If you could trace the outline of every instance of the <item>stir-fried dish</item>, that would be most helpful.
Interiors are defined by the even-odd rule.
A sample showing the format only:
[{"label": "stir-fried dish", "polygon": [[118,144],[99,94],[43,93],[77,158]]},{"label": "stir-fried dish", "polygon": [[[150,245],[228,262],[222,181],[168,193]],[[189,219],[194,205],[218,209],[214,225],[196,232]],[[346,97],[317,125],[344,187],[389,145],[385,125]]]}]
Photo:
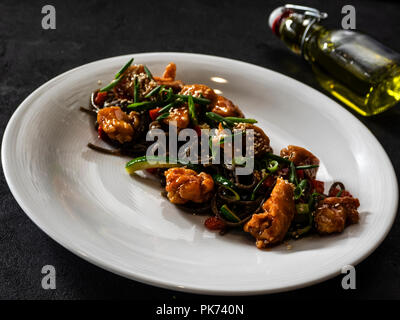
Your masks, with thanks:
[{"label": "stir-fried dish", "polygon": [[[89,148],[102,152],[117,155],[128,155],[134,158],[125,165],[129,174],[142,169],[159,178],[164,189],[163,195],[172,203],[189,212],[207,215],[204,224],[209,230],[218,230],[221,235],[233,229],[241,230],[254,237],[257,248],[264,248],[280,243],[286,239],[296,239],[315,233],[323,235],[342,232],[346,226],[357,223],[359,219],[359,200],[353,197],[341,182],[335,182],[326,193],[324,183],[316,179],[319,160],[313,153],[299,146],[289,145],[276,154],[272,150],[269,137],[261,128],[255,125],[256,120],[246,118],[243,112],[232,101],[218,94],[211,88],[202,84],[185,84],[176,78],[176,66],[173,62],[167,65],[161,77],[155,77],[145,65],[132,65],[133,58],[115,74],[112,82],[91,94],[89,109],[85,108],[80,109],[96,116],[95,126],[99,137],[114,148],[107,149],[88,143]],[[226,128],[245,135],[251,129],[254,133],[254,145],[253,152],[254,168],[250,174],[239,175],[235,169],[246,161],[245,157],[234,158],[230,163],[213,163],[211,154],[210,159],[196,164],[168,161],[168,149],[165,161],[151,162],[145,152],[154,143],[145,139],[150,130],[159,129],[168,134],[170,124],[178,131],[188,128],[194,129],[199,135],[204,129],[213,129],[221,133]],[[217,148],[228,148],[222,133]],[[200,146],[205,141],[199,139]],[[177,141],[182,145],[185,141]]]}]

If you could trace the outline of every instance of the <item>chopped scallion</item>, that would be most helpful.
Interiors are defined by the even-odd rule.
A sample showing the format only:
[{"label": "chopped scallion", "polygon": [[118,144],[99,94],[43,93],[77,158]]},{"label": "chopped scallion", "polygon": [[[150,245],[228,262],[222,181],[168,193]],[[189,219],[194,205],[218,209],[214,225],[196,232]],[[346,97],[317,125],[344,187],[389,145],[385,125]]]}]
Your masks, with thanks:
[{"label": "chopped scallion", "polygon": [[108,85],[100,89],[99,92],[105,92],[109,91],[115,87],[123,77],[120,77],[120,78],[112,80]]},{"label": "chopped scallion", "polygon": [[317,168],[320,166],[318,165],[304,165],[300,166],[296,166],[296,170],[303,170],[308,169]]},{"label": "chopped scallion", "polygon": [[221,208],[220,210],[222,214],[228,221],[235,222],[240,222],[240,219],[232,210],[231,211],[225,203]]},{"label": "chopped scallion", "polygon": [[296,210],[297,214],[307,214],[311,211],[309,211],[309,207],[308,204],[302,203],[300,203],[296,205]]},{"label": "chopped scallion", "polygon": [[157,94],[160,90],[160,89],[164,87],[163,85],[160,85],[156,87],[148,93],[145,97],[145,98],[149,98]]},{"label": "chopped scallion", "polygon": [[278,161],[274,160],[270,160],[272,161],[269,161],[267,168],[269,172],[274,173],[278,170],[279,166],[279,165]]},{"label": "chopped scallion", "polygon": [[296,186],[296,187],[294,191],[294,196],[295,200],[301,199],[299,198],[302,196],[303,196],[308,184],[308,181],[304,179]]},{"label": "chopped scallion", "polygon": [[255,197],[256,193],[262,184],[268,176],[269,175],[267,175],[263,177],[258,183],[252,193],[251,196],[250,200],[255,200]]},{"label": "chopped scallion", "polygon": [[156,121],[159,121],[168,117],[170,114],[169,112],[166,112],[162,114],[156,118]]},{"label": "chopped scallion", "polygon": [[296,168],[293,162],[290,161],[290,172],[289,181],[297,186],[298,184],[296,169]]},{"label": "chopped scallion", "polygon": [[188,104],[189,114],[192,121],[193,125],[197,125],[198,123],[196,112],[195,106],[194,104],[193,97],[190,95],[188,99]]},{"label": "chopped scallion", "polygon": [[148,66],[144,66],[144,69],[147,75],[150,80],[153,80],[153,77],[150,71],[147,67]]},{"label": "chopped scallion", "polygon": [[162,102],[144,101],[142,102],[138,102],[131,104],[127,106],[128,109],[132,109],[136,111],[143,111],[153,109],[161,104],[162,104]]},{"label": "chopped scallion", "polygon": [[131,59],[119,70],[115,76],[114,80],[115,79],[118,79],[128,68],[132,63],[134,59],[133,57],[132,59]]},{"label": "chopped scallion", "polygon": [[225,117],[225,120],[230,122],[233,123],[249,123],[254,124],[252,123],[257,123],[257,120],[248,118],[229,117]]},{"label": "chopped scallion", "polygon": [[203,98],[194,97],[190,95],[175,94],[174,96],[177,98],[180,98],[185,101],[188,101],[189,97],[193,97],[192,98],[194,102],[195,103],[200,104],[204,104],[206,105],[211,103],[211,100]]}]

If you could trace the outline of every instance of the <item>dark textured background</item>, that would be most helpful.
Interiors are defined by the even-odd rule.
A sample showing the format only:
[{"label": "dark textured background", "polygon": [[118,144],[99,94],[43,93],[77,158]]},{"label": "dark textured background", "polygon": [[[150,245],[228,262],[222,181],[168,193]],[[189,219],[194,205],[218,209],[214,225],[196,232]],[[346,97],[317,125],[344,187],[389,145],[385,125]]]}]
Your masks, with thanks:
[{"label": "dark textured background", "polygon": [[[285,2],[279,1],[135,1],[29,1],[25,2],[2,0],[0,4],[0,132],[1,138],[9,119],[16,108],[34,89],[55,76],[77,66],[99,59],[118,55],[156,51],[173,51],[201,53],[222,56],[249,62],[277,71],[299,80],[319,90],[308,65],[290,52],[267,28],[267,16],[272,9]],[[0,299],[92,299],[96,298],[157,299],[174,302],[201,299],[205,297],[160,289],[125,279],[102,270],[80,259],[53,241],[32,223],[17,204],[9,190],[1,169],[0,180]],[[341,289],[341,276],[309,288],[268,296],[267,298],[326,298],[333,297],[356,298],[400,298],[400,253],[398,249],[400,238],[400,222],[398,218],[386,239],[375,252],[357,267],[357,290],[347,291]],[[400,52],[400,3],[385,1],[293,1],[293,2],[317,7],[328,12],[330,16],[325,24],[332,28],[340,28],[341,9],[344,4],[353,4],[357,11],[357,29],[365,32]],[[388,153],[398,174],[400,170],[400,108],[398,106],[383,114],[372,118],[362,118],[356,115],[375,135]],[[48,3],[53,4],[57,11],[57,30],[46,31],[41,29],[41,7]],[[57,272],[57,290],[44,291],[41,287],[41,267],[47,264],[55,265]],[[242,302],[265,299],[265,296],[240,298]]]}]

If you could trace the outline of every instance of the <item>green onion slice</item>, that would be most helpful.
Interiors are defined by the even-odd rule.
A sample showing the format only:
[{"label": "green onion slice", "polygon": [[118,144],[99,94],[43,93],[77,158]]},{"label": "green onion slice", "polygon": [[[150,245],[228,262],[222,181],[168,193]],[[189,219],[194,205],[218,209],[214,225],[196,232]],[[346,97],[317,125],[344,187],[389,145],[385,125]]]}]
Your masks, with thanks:
[{"label": "green onion slice", "polygon": [[309,205],[304,203],[298,203],[300,204],[296,204],[296,210],[297,214],[308,214],[310,212],[309,207]]},{"label": "green onion slice", "polygon": [[221,123],[222,123],[231,127],[236,123],[257,123],[257,120],[253,119],[240,118],[236,117],[223,117],[213,112],[206,112],[206,116],[210,119],[216,122]]},{"label": "green onion slice", "polygon": [[211,103],[211,100],[204,98],[193,97],[192,95],[188,95],[176,94],[174,95],[176,98],[180,98],[185,101],[188,101],[189,97],[192,97],[193,101],[198,104],[203,104],[207,105]]},{"label": "green onion slice", "polygon": [[229,180],[221,175],[216,174],[212,176],[214,181],[220,185],[227,186],[233,189],[235,189],[236,188],[234,184]]},{"label": "green onion slice", "polygon": [[230,191],[234,196],[235,200],[240,200],[240,196],[235,189],[236,189],[235,185],[229,180],[226,178],[220,175],[216,174],[217,175],[213,175],[212,177],[215,183],[222,186]]},{"label": "green onion slice", "polygon": [[274,160],[270,160],[272,161],[269,161],[267,168],[271,173],[275,173],[278,169],[279,165],[278,161]]},{"label": "green onion slice", "polygon": [[293,162],[290,162],[290,172],[289,181],[297,186],[298,184],[296,169],[296,168]]},{"label": "green onion slice", "polygon": [[115,79],[118,79],[127,69],[132,63],[134,59],[133,57],[132,59],[131,59],[119,70],[115,76],[114,80]]},{"label": "green onion slice", "polygon": [[176,163],[169,162],[169,161],[168,157],[149,157],[143,156],[131,160],[127,163],[125,167],[126,171],[130,174],[134,173],[135,171],[148,169],[155,168],[169,168],[182,166],[183,164],[177,163],[179,162],[173,161]]},{"label": "green onion slice", "polygon": [[[246,132],[244,131],[241,131],[234,133],[230,135],[227,135],[221,138],[219,142],[219,144],[223,144],[224,143],[226,138],[228,137],[232,137],[232,141],[234,138],[234,137],[242,135]],[[246,161],[247,160],[243,161],[246,162]]]},{"label": "green onion slice", "polygon": [[233,164],[237,165],[238,166],[244,166],[249,159],[249,158],[241,156],[237,156],[239,157],[234,157],[233,160]]},{"label": "green onion slice", "polygon": [[272,153],[267,153],[266,156],[267,159],[271,159],[275,160],[279,162],[289,164],[293,162],[287,159],[276,155]]},{"label": "green onion slice", "polygon": [[132,63],[134,59],[132,58],[119,70],[112,81],[106,86],[100,89],[100,92],[105,92],[110,90],[116,86],[123,77],[123,74],[126,70]]},{"label": "green onion slice", "polygon": [[115,87],[123,77],[120,77],[120,78],[112,80],[108,85],[100,89],[99,92],[105,92],[109,91]]},{"label": "green onion slice", "polygon": [[144,69],[147,75],[150,80],[153,80],[153,77],[150,71],[147,67],[148,66],[144,66]]},{"label": "green onion slice", "polygon": [[240,200],[240,195],[233,189],[228,186],[223,186],[224,188],[230,191],[233,195],[235,200]]},{"label": "green onion slice", "polygon": [[213,139],[213,138],[211,135],[209,138],[209,148],[211,151],[211,158],[213,159],[215,158],[215,154],[216,148],[214,148]]},{"label": "green onion slice", "polygon": [[157,94],[160,90],[161,89],[165,87],[162,85],[160,85],[156,87],[148,93],[145,97],[145,98],[149,98]]},{"label": "green onion slice", "polygon": [[230,122],[233,123],[249,123],[253,124],[258,122],[257,120],[248,118],[231,117],[225,117],[225,120]]},{"label": "green onion slice", "polygon": [[304,193],[307,187],[308,183],[308,181],[304,179],[296,186],[296,187],[294,191],[294,196],[295,200],[298,200]]},{"label": "green onion slice", "polygon": [[313,193],[312,193],[309,199],[308,204],[310,211],[313,211],[315,208],[315,204],[316,204],[319,197],[325,198],[326,196],[322,194],[315,192]]},{"label": "green onion slice", "polygon": [[317,168],[320,166],[318,165],[304,165],[300,166],[296,166],[296,170],[303,170],[308,169]]},{"label": "green onion slice", "polygon": [[188,104],[189,114],[191,118],[194,125],[197,125],[198,123],[197,117],[196,114],[195,106],[194,101],[192,96],[190,95],[188,99]]},{"label": "green onion slice", "polygon": [[240,222],[240,219],[232,210],[231,211],[225,203],[221,208],[220,211],[225,218],[229,221],[234,222]]},{"label": "green onion slice", "polygon": [[155,119],[157,121],[159,121],[168,117],[170,114],[169,112],[166,112],[162,114]]},{"label": "green onion slice", "polygon": [[250,201],[251,199],[252,201],[256,199],[255,198],[256,193],[262,184],[268,176],[269,175],[267,175],[263,177],[258,183],[254,189],[251,195]]},{"label": "green onion slice", "polygon": [[160,108],[159,113],[163,113],[170,110],[173,107],[177,106],[182,103],[183,103],[183,101],[179,99],[176,100],[168,104],[161,109]]},{"label": "green onion slice", "polygon": [[211,112],[206,112],[205,114],[207,118],[208,118],[213,121],[217,123],[221,123],[225,125],[226,126],[228,126],[232,127],[233,125],[234,124],[228,121],[223,117],[215,113]]},{"label": "green onion slice", "polygon": [[128,109],[132,109],[136,111],[144,111],[152,109],[162,104],[162,102],[144,101],[142,102],[138,102],[131,104],[127,106]]},{"label": "green onion slice", "polygon": [[162,95],[161,97],[163,98],[164,102],[172,102],[177,100],[174,94],[173,95],[173,91],[172,88],[165,89],[167,88],[163,87],[160,91],[161,94],[165,92],[167,93],[164,99]]}]

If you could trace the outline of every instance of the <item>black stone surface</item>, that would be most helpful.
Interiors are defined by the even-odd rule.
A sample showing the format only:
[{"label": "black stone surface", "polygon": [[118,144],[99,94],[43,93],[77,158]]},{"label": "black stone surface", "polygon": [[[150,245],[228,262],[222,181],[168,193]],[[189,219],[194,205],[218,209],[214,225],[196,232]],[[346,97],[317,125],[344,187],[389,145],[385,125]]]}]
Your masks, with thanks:
[{"label": "black stone surface", "polygon": [[[320,90],[307,64],[293,54],[267,29],[267,16],[271,10],[285,2],[279,1],[135,1],[29,1],[1,0],[0,5],[0,133],[2,137],[7,123],[15,109],[34,89],[62,72],[94,60],[123,54],[156,51],[172,51],[201,53],[221,56],[250,62],[285,74]],[[205,297],[161,289],[125,279],[107,272],[84,261],[57,244],[33,224],[17,204],[9,190],[1,169],[0,182],[0,299],[78,299],[113,298],[176,301],[196,301]],[[341,287],[341,276],[317,285],[295,291],[267,296],[245,297],[241,301],[290,298],[296,299],[311,298],[400,298],[400,222],[398,216],[393,228],[381,246],[369,257],[357,266],[357,289],[344,291]],[[357,11],[357,29],[364,31],[395,50],[400,51],[400,3],[388,1],[355,1],[351,1]],[[383,146],[391,159],[397,173],[400,173],[400,108],[398,106],[383,114],[370,119],[357,116],[374,134]],[[303,4],[317,7],[328,12],[331,17],[324,23],[331,28],[340,28],[341,8],[349,1],[293,1],[298,4]],[[57,30],[44,31],[41,27],[41,7],[49,2],[57,9]],[[57,290],[46,290],[41,289],[41,267],[47,264],[55,265],[57,272]]]}]

